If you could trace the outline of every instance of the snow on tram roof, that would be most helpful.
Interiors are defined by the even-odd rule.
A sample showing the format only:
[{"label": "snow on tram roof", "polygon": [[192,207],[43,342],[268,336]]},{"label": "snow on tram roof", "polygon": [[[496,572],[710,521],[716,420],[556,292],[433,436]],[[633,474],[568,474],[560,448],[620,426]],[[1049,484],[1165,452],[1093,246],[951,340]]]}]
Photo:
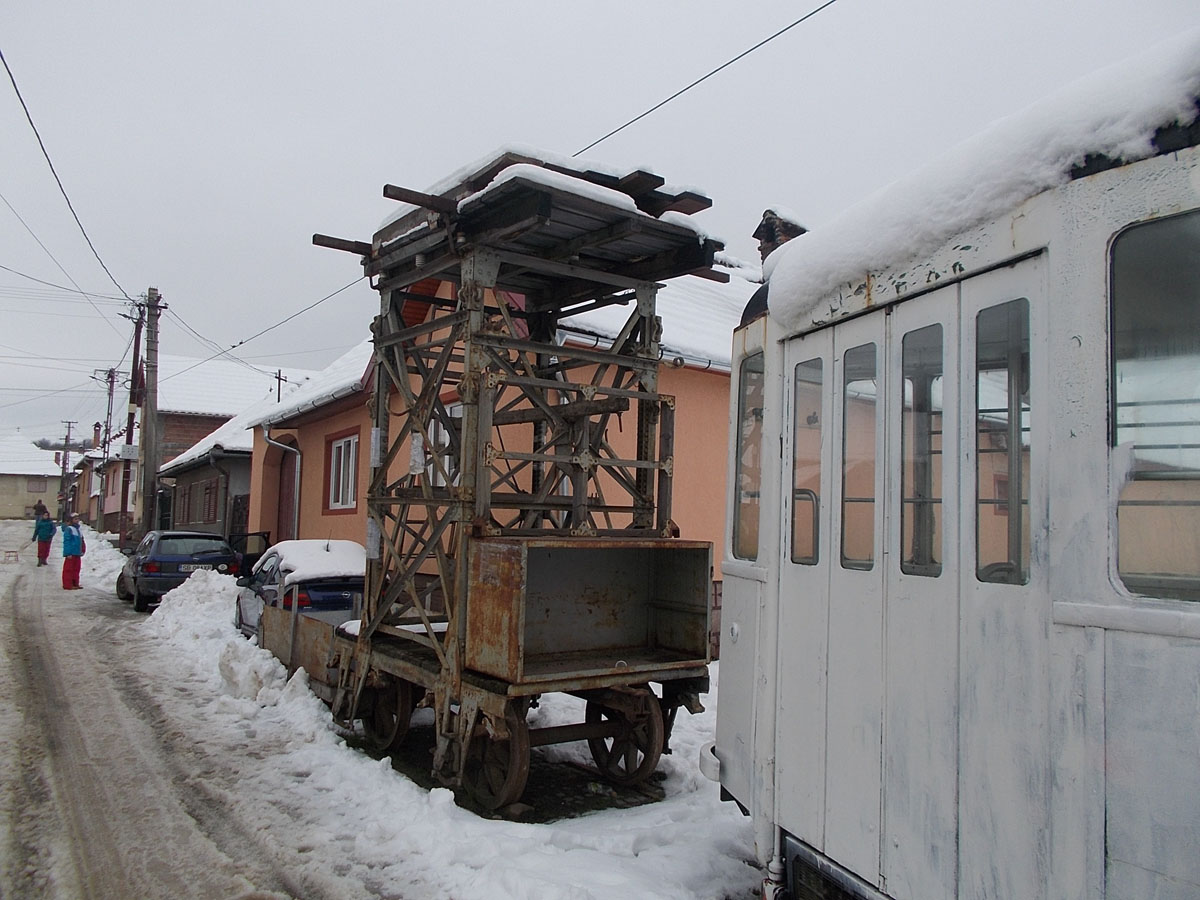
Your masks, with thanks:
[{"label": "snow on tram roof", "polygon": [[1195,29],[1079,80],[1046,99],[1001,120],[909,176],[896,181],[836,217],[833,221],[785,244],[768,257],[763,268],[771,283],[769,302],[771,315],[787,328],[804,328],[824,298],[849,284],[851,291],[870,273],[931,254],[957,234],[1004,214],[1037,194],[1070,181],[1072,169],[1095,155],[1130,162],[1153,155],[1155,130],[1174,123],[1189,124],[1196,116],[1200,85],[1200,29]]}]

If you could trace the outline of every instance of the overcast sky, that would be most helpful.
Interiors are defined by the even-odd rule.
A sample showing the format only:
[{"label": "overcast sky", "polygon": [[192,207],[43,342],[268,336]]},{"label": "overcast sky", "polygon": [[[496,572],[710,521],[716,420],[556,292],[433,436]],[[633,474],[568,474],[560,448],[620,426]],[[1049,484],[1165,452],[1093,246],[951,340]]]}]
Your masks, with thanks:
[{"label": "overcast sky", "polygon": [[[312,232],[366,241],[395,205],[380,195],[385,182],[421,190],[501,145],[519,143],[569,155],[820,5],[820,1],[739,4],[710,0],[414,3],[221,0],[192,4],[47,0],[0,8],[0,46],[84,228],[121,290],[105,274],[70,215],[7,77],[0,73],[0,366],[0,432],[59,437],[70,418],[85,432],[105,414],[105,391],[90,375],[120,361],[133,333],[114,297],[159,288],[172,312],[163,322],[161,353],[200,357],[214,353],[181,325],[226,348],[334,292],[362,274],[356,256],[311,246]],[[736,255],[758,261],[751,234],[766,206],[785,205],[812,228],[988,124],[1078,77],[1200,22],[1197,0],[840,0],[586,154],[602,164],[651,168],[672,184],[699,188],[715,201],[697,220]],[[363,282],[235,351],[256,367],[322,367],[366,336],[378,298]],[[91,301],[8,271],[91,293]]]}]

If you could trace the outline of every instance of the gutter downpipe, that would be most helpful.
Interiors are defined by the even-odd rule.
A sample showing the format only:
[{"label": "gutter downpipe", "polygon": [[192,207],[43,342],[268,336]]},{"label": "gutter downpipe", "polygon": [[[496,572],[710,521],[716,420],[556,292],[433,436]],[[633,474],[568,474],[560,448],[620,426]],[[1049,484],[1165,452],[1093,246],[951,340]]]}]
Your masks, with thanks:
[{"label": "gutter downpipe", "polygon": [[229,508],[230,476],[229,470],[217,464],[216,459],[225,457],[224,451],[215,446],[207,452],[207,464],[214,469],[223,480],[223,490],[221,494],[221,503],[220,520],[222,524],[222,535],[227,541],[230,536]]},{"label": "gutter downpipe", "polygon": [[301,479],[301,467],[302,455],[299,449],[279,442],[272,439],[269,434],[270,426],[266,423],[262,423],[264,441],[287,452],[294,454],[296,458],[295,479],[293,501],[292,531],[294,539],[298,539],[299,502]]}]

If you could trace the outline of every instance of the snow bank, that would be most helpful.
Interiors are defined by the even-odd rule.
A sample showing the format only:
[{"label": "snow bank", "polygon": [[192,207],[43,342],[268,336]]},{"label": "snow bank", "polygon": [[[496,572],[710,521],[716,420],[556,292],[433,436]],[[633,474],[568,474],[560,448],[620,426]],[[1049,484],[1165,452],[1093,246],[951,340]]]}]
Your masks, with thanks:
[{"label": "snow bank", "polygon": [[895,182],[835,218],[832,222],[786,243],[767,258],[763,268],[770,280],[770,314],[790,329],[803,327],[819,302],[841,284],[857,285],[871,272],[930,254],[954,235],[1010,211],[1034,195],[1068,181],[1070,171],[1091,153],[1131,161],[1151,155],[1153,133],[1163,125],[1189,122],[1196,116],[1196,99],[1200,94],[1200,30],[1192,30],[1135,58],[1113,65],[1078,81],[1053,96],[997,123],[912,175]]},{"label": "snow bank", "polygon": [[[231,623],[236,587],[234,578],[201,570],[164,597],[156,612],[139,627],[147,640],[141,664],[152,682],[164,685],[162,703],[178,692],[170,714],[193,719],[196,734],[237,771],[239,790],[233,802],[245,806],[244,815],[286,835],[289,846],[311,848],[299,856],[297,879],[316,883],[330,871],[356,879],[376,895],[431,898],[544,900],[626,898],[722,898],[745,895],[756,882],[749,824],[732,805],[719,803],[716,786],[702,778],[695,763],[700,745],[713,737],[716,690],[703,697],[709,711],[696,717],[680,714],[673,739],[674,755],[663,757],[665,801],[634,809],[605,811],[543,826],[482,819],[456,806],[449,790],[424,790],[393,770],[388,759],[377,761],[347,746],[332,722],[328,709],[310,692],[303,669],[290,679],[274,657],[241,638]],[[581,720],[576,699],[552,694],[531,715],[531,726]],[[548,747],[547,751],[590,761],[585,744]]]}]

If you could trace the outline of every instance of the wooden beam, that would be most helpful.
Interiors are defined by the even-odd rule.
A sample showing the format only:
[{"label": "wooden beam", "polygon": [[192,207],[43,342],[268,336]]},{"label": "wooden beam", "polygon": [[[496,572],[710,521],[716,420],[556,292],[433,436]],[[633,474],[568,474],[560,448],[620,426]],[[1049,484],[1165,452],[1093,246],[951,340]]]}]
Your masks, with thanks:
[{"label": "wooden beam", "polygon": [[312,241],[314,245],[353,253],[363,256],[371,255],[372,248],[369,243],[338,238],[321,234],[313,234]]},{"label": "wooden beam", "polygon": [[403,202],[444,214],[453,214],[457,209],[457,202],[448,198],[440,197],[385,183],[383,190],[383,196],[388,199]]},{"label": "wooden beam", "polygon": [[689,215],[705,210],[712,206],[711,198],[693,191],[684,191],[677,194],[671,195],[658,192],[639,198],[637,202],[638,208],[656,217],[665,212],[671,211]]},{"label": "wooden beam", "polygon": [[686,274],[688,274],[708,280],[720,283],[728,283],[730,279],[729,273],[719,272],[710,268],[701,268]]},{"label": "wooden beam", "polygon": [[[600,415],[628,411],[631,401],[623,396],[598,400],[586,400],[554,405],[552,410],[563,419],[570,421]],[[535,408],[494,412],[492,418],[492,424],[496,426],[519,424],[527,424],[548,421],[549,417],[543,410]]]},{"label": "wooden beam", "polygon": [[633,197],[637,197],[662,187],[665,183],[665,178],[643,170],[636,170],[619,179],[617,183],[617,189]]}]

